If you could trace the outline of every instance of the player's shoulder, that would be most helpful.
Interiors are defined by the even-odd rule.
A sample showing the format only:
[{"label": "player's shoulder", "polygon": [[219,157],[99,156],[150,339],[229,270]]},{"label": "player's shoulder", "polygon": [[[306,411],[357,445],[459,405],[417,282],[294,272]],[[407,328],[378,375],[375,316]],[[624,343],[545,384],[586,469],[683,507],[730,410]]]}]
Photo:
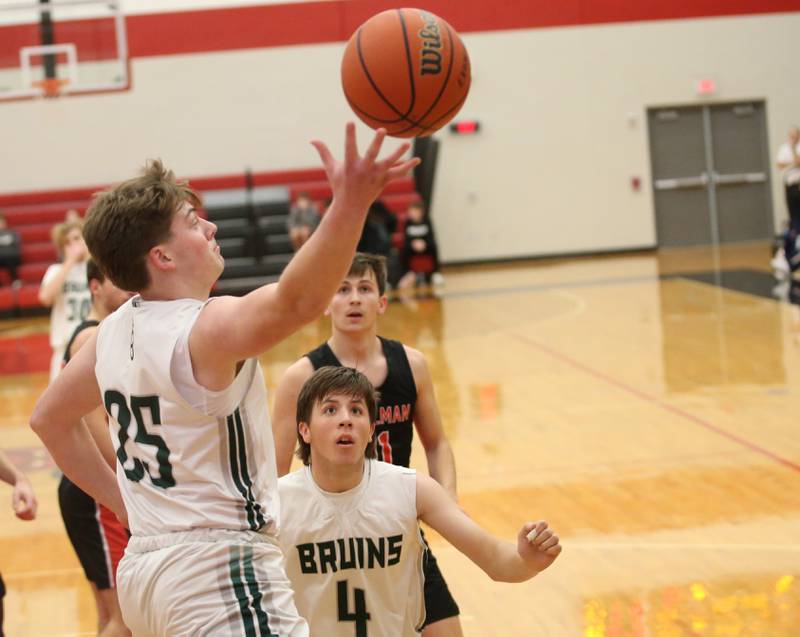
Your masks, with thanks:
[{"label": "player's shoulder", "polygon": [[415,477],[417,474],[416,470],[412,468],[381,461],[376,459],[372,459],[367,462],[370,462],[372,475],[383,478],[394,479],[400,479],[404,476],[410,476]]},{"label": "player's shoulder", "polygon": [[50,264],[46,270],[44,275],[42,281],[45,282],[59,271],[65,266],[60,262]]},{"label": "player's shoulder", "polygon": [[90,325],[85,327],[75,335],[70,348],[70,356],[74,356],[98,330],[100,325]]},{"label": "player's shoulder", "polygon": [[294,384],[302,385],[305,381],[313,375],[314,369],[312,362],[307,356],[303,356],[288,367],[281,381],[281,385]]},{"label": "player's shoulder", "polygon": [[307,483],[305,473],[306,471],[305,466],[299,469],[284,475],[278,479],[278,489],[279,493],[283,498],[290,494],[303,490]]},{"label": "player's shoulder", "polygon": [[415,379],[418,380],[422,374],[427,374],[428,366],[427,360],[424,354],[420,351],[403,343],[403,347],[410,366]]}]

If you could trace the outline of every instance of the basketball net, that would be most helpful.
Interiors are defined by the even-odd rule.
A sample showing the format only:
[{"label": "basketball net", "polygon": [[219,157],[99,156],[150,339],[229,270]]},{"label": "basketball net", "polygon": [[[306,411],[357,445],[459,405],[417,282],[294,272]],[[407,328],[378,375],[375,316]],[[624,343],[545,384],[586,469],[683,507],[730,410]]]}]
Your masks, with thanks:
[{"label": "basketball net", "polygon": [[42,95],[46,98],[56,98],[61,92],[61,87],[69,83],[69,81],[65,79],[55,78],[48,78],[42,80],[34,81],[32,84],[42,89]]}]

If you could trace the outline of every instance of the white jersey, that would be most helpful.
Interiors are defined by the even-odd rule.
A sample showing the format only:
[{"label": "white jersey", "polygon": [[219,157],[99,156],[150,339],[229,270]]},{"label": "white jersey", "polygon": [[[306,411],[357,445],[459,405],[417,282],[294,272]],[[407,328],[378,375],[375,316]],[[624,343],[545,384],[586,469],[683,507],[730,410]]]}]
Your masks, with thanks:
[{"label": "white jersey", "polygon": [[203,528],[262,531],[274,534],[277,515],[277,474],[264,380],[257,359],[245,361],[232,384],[223,391],[208,391],[194,380],[188,345],[189,333],[205,303],[199,300],[145,301],[136,295],[108,317],[98,327],[96,375],[110,423],[111,435],[117,454],[117,476],[134,537]]},{"label": "white jersey", "polygon": [[[52,307],[50,322],[50,345],[55,350],[63,350],[74,330],[87,316],[91,308],[91,294],[87,280],[87,262],[78,262],[71,267],[63,284],[61,292]],[[50,280],[65,266],[60,263],[49,265],[42,280],[42,286]]]},{"label": "white jersey", "polygon": [[[794,155],[791,146],[789,142],[784,142],[779,149],[777,156],[777,162],[783,164],[787,164],[787,167],[783,169],[783,181],[786,186],[792,185],[800,183],[800,167],[794,165]],[[795,154],[800,155],[800,143],[795,146]]]},{"label": "white jersey", "polygon": [[286,572],[295,592],[295,601],[299,614],[307,620],[313,637],[404,637],[418,635],[425,618],[422,562],[424,551],[417,521],[416,498],[416,472],[411,469],[369,459],[365,464],[364,477],[357,487],[345,493],[325,493],[316,484],[308,467],[282,477],[279,481],[281,516],[278,539],[284,555]]}]

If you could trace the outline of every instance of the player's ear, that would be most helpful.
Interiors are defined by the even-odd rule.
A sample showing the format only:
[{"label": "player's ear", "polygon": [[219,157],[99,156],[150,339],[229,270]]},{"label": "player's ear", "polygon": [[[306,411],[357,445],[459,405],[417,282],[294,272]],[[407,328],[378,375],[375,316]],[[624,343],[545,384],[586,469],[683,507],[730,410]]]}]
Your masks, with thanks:
[{"label": "player's ear", "polygon": [[310,428],[308,424],[301,421],[298,425],[298,431],[301,437],[306,444],[311,444],[311,439]]},{"label": "player's ear", "polygon": [[168,250],[163,244],[159,244],[150,249],[148,253],[147,260],[153,267],[159,270],[169,270],[174,269],[174,262]]},{"label": "player's ear", "polygon": [[371,424],[370,429],[369,441],[371,442],[373,440],[375,431],[375,424],[374,420]]},{"label": "player's ear", "polygon": [[379,300],[378,310],[378,314],[383,315],[386,310],[388,306],[388,296],[384,293]]}]

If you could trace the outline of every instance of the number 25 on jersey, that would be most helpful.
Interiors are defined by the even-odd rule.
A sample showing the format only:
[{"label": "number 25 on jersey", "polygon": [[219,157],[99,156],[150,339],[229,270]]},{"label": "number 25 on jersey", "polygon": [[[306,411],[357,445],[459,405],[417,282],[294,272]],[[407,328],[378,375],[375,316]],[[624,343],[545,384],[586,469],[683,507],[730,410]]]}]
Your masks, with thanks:
[{"label": "number 25 on jersey", "polygon": [[[148,432],[144,421],[143,410],[149,410],[151,423],[155,426],[161,426],[161,420],[158,396],[130,396],[130,408],[124,396],[115,390],[107,390],[104,395],[104,403],[106,411],[119,422],[119,445],[116,454],[127,478],[134,482],[140,482],[147,475],[154,486],[166,489],[176,484],[173,475],[172,466],[169,461],[170,451],[162,437],[157,434]],[[133,419],[136,423],[136,431],[133,440],[140,452],[129,456],[125,446],[131,435],[130,428]],[[145,447],[153,448],[159,471],[154,475],[144,455]]]}]

